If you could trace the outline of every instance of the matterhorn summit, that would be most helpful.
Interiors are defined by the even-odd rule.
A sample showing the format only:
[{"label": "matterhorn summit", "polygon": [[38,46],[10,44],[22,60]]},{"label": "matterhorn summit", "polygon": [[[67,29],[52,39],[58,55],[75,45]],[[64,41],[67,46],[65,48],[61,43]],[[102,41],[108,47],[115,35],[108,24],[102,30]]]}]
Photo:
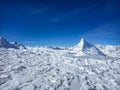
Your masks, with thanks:
[{"label": "matterhorn summit", "polygon": [[77,45],[77,46],[80,50],[84,50],[91,47],[95,47],[93,45],[89,43],[83,38],[82,37],[80,41]]},{"label": "matterhorn summit", "polygon": [[100,51],[97,47],[92,44],[88,42],[83,38],[81,38],[80,42],[75,46],[73,48],[74,51],[82,55],[88,54],[87,55],[89,54],[90,55],[105,55],[101,52],[103,51]]}]

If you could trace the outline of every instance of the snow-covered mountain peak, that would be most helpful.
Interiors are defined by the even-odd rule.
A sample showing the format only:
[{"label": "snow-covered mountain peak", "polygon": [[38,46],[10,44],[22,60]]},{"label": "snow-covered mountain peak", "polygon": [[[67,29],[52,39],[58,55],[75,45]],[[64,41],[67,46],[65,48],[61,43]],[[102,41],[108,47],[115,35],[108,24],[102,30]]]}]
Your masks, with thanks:
[{"label": "snow-covered mountain peak", "polygon": [[82,37],[80,41],[77,45],[77,47],[81,50],[85,50],[86,48],[95,47],[93,45],[89,43],[83,38]]},{"label": "snow-covered mountain peak", "polygon": [[1,37],[0,38],[0,48],[13,48],[18,49],[22,48],[25,49],[24,45],[21,44],[16,42],[11,43],[6,40],[5,38]]},{"label": "snow-covered mountain peak", "polygon": [[92,44],[88,42],[83,38],[81,38],[80,42],[73,48],[73,52],[74,51],[81,55],[86,55],[84,54],[89,55],[87,54],[92,55],[100,55],[105,56],[102,51],[100,51],[97,47]]},{"label": "snow-covered mountain peak", "polygon": [[13,44],[14,44],[14,45],[18,43],[15,41],[10,43]]},{"label": "snow-covered mountain peak", "polygon": [[0,39],[3,39],[3,37],[0,37]]},{"label": "snow-covered mountain peak", "polygon": [[8,48],[9,44],[9,43],[5,38],[1,37],[0,38],[0,47]]},{"label": "snow-covered mountain peak", "polygon": [[8,42],[5,38],[1,37],[0,38],[0,43],[8,43]]},{"label": "snow-covered mountain peak", "polygon": [[85,44],[86,40],[83,38],[81,38],[80,43],[79,41],[78,46],[83,46]]}]

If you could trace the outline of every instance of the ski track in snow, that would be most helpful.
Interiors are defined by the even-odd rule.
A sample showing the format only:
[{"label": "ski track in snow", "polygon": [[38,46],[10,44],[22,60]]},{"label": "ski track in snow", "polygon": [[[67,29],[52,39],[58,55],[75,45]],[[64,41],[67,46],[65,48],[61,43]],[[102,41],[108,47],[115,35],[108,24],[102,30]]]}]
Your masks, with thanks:
[{"label": "ski track in snow", "polygon": [[74,51],[67,49],[61,50],[57,50],[50,48],[40,47],[38,48],[18,49],[10,49],[0,48],[0,90],[120,90],[120,58],[111,57],[93,56],[87,55],[89,56],[82,56],[78,55],[76,56],[77,53],[73,52]]}]

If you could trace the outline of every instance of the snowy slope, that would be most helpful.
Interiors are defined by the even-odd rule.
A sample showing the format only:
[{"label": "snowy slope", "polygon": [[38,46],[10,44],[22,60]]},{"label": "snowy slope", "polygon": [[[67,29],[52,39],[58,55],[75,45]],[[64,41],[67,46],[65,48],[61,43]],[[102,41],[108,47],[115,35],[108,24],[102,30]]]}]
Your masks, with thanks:
[{"label": "snowy slope", "polygon": [[116,57],[120,58],[120,46],[116,46],[106,45],[102,46],[104,45],[97,45],[96,47],[98,48],[108,56],[112,57]]},{"label": "snowy slope", "polygon": [[[60,47],[59,49],[46,47],[28,47],[27,49],[1,48],[0,49],[0,90],[119,90],[120,88],[120,58],[116,57],[112,57],[106,56],[108,57],[104,57],[101,55],[93,55],[89,54],[84,56],[82,55],[78,55],[79,52],[75,52],[74,49],[64,48],[64,49]],[[120,52],[116,54],[120,55]]]}]

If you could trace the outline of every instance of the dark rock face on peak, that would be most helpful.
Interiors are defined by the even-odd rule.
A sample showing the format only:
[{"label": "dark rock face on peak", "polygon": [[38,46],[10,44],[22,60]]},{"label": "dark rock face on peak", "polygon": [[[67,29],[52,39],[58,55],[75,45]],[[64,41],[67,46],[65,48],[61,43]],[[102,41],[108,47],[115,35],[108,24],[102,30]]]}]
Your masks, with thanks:
[{"label": "dark rock face on peak", "polygon": [[25,46],[16,42],[12,43],[8,42],[5,38],[1,37],[0,38],[0,48],[13,48],[18,49],[22,48],[25,49]]}]

